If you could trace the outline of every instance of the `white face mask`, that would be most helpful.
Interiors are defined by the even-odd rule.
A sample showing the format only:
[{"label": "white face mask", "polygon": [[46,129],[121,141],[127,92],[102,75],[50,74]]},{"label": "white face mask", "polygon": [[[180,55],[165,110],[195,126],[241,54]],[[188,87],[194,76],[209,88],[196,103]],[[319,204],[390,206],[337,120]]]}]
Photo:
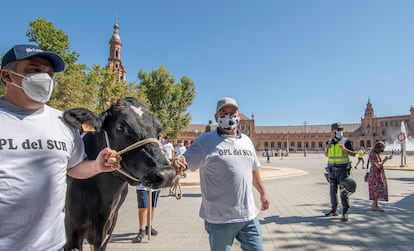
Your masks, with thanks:
[{"label": "white face mask", "polygon": [[227,115],[222,116],[218,117],[218,125],[222,128],[226,130],[232,130],[236,128],[238,126],[240,119],[239,115],[233,115],[231,116],[227,114]]},{"label": "white face mask", "polygon": [[343,132],[341,131],[337,131],[335,132],[335,136],[337,139],[341,139],[343,136]]},{"label": "white face mask", "polygon": [[53,80],[48,73],[38,73],[28,74],[25,76],[12,71],[12,73],[23,78],[22,81],[22,87],[12,82],[12,85],[23,90],[26,95],[35,102],[44,103],[48,102],[51,96],[53,88]]}]

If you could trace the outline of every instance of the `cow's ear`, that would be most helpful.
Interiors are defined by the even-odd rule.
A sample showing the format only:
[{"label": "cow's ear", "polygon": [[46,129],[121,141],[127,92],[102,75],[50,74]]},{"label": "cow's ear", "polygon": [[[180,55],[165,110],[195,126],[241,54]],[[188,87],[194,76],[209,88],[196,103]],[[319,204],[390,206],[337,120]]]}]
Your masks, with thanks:
[{"label": "cow's ear", "polygon": [[82,130],[82,131],[87,132],[95,132],[96,130],[97,129],[93,126],[85,122],[81,124]]},{"label": "cow's ear", "polygon": [[72,109],[67,110],[63,113],[63,117],[66,122],[81,131],[95,131],[95,130],[99,131],[101,127],[102,122],[101,119],[92,112],[90,110],[83,108],[74,108]]}]

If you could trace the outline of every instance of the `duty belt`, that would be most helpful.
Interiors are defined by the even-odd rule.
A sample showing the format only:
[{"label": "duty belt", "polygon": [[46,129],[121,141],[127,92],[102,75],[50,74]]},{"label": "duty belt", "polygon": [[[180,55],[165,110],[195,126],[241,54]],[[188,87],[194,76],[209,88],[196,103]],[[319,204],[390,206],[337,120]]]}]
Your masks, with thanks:
[{"label": "duty belt", "polygon": [[339,171],[345,169],[346,169],[346,167],[331,167],[331,170],[334,171]]},{"label": "duty belt", "polygon": [[348,164],[344,165],[343,163],[341,166],[332,166],[334,165],[328,166],[331,170],[336,171],[337,171],[341,170],[346,169],[348,168]]}]

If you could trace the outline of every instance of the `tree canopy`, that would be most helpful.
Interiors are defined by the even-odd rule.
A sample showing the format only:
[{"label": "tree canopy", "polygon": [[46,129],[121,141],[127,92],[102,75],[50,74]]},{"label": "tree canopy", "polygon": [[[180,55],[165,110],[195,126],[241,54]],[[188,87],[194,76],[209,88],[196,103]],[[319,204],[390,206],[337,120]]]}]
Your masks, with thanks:
[{"label": "tree canopy", "polygon": [[195,87],[193,81],[187,77],[182,77],[179,83],[176,83],[175,78],[161,65],[157,70],[153,70],[149,73],[143,72],[141,69],[138,74],[140,81],[139,89],[144,93],[149,102],[149,107],[160,120],[164,127],[164,133],[170,137],[175,138],[181,129],[189,125],[191,118],[190,114],[186,111],[188,106],[192,105],[195,95]]}]

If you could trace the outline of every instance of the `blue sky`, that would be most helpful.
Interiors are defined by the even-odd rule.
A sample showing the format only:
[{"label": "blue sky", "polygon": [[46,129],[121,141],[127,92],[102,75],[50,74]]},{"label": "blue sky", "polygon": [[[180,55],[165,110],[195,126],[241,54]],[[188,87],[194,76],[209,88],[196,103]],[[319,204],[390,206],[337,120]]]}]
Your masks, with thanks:
[{"label": "blue sky", "polygon": [[2,20],[0,53],[4,54],[12,44],[27,42],[26,32],[30,22],[42,16],[67,34],[72,48],[80,54],[79,62],[91,66],[95,64],[106,66],[109,53],[109,42],[117,16],[123,45],[122,58],[127,71],[127,81],[138,82],[137,74],[140,69],[148,72],[162,65],[178,80],[184,75],[195,81],[196,98],[188,110],[192,116],[192,123],[206,124],[209,119],[214,119],[216,101],[223,96],[230,96],[237,99],[241,112],[249,117],[254,113],[256,125],[302,125],[305,121],[309,124],[328,124],[338,121],[345,123],[359,123],[367,102],[370,98],[376,116],[407,115],[414,102],[414,1],[402,0],[234,0],[117,0],[117,7],[107,0],[72,0],[61,3],[49,0],[37,1],[5,1],[2,5]]}]

